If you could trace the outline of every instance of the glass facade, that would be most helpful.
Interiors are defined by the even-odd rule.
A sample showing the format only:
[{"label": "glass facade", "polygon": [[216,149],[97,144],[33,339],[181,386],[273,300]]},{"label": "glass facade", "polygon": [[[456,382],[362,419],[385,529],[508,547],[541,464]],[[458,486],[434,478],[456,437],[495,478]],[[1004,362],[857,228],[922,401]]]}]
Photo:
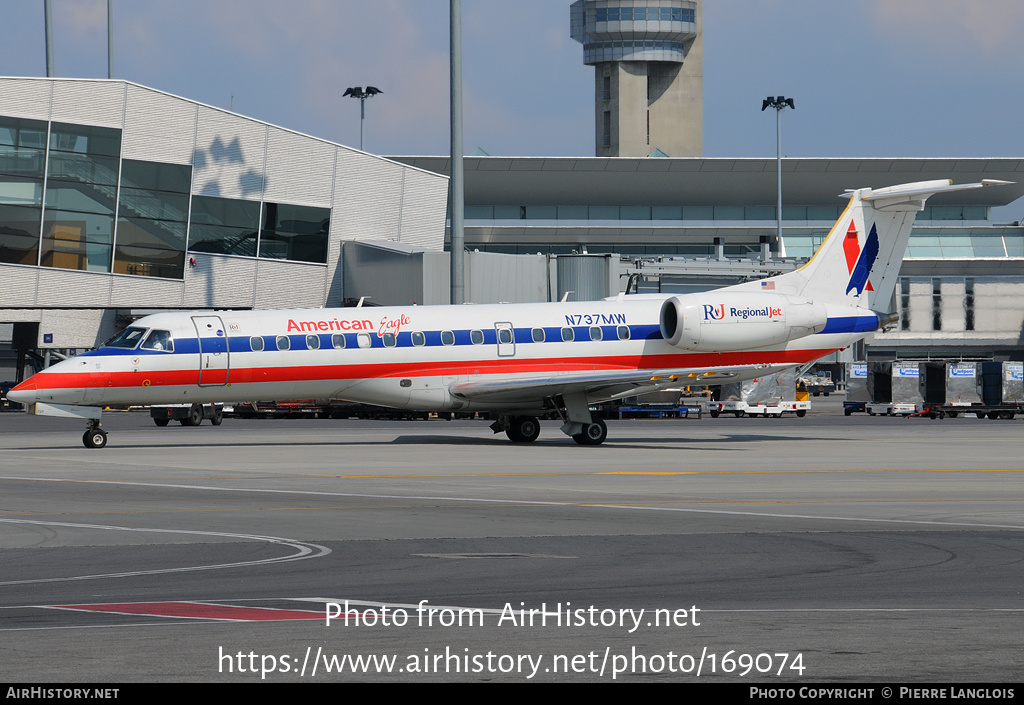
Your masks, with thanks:
[{"label": "glass facade", "polygon": [[197,252],[218,253],[252,257],[256,256],[260,219],[260,203],[256,201],[246,201],[204,196],[195,196],[192,200],[192,223],[189,240],[189,250]]},{"label": "glass facade", "polygon": [[[622,239],[615,229],[636,227],[647,221],[657,227],[738,229],[736,236],[727,236],[725,255],[743,257],[758,253],[760,248],[753,230],[775,222],[775,206],[734,206],[542,205],[466,205],[466,224],[473,228],[487,228],[490,234],[487,242],[472,242],[471,247],[487,251],[514,254],[570,254],[581,251],[584,245],[589,253],[615,253],[631,256],[707,256],[715,254],[713,244],[660,244],[644,239],[632,241]],[[908,242],[906,257],[935,258],[1024,257],[1024,231],[1017,227],[987,225],[989,214],[986,206],[936,206],[926,208],[917,217],[917,224]],[[810,258],[829,234],[831,226],[842,214],[844,206],[819,205],[789,206],[783,205],[784,239],[787,257]],[[518,225],[504,221],[536,221],[524,224],[563,228],[585,227],[587,240],[569,242],[563,237],[556,243],[511,242],[500,239],[501,227]],[[609,239],[601,236],[601,228],[609,228]]]},{"label": "glass facade", "polygon": [[38,263],[46,148],[47,124],[41,121],[0,117],[0,263],[35,265]]},{"label": "glass facade", "polygon": [[121,140],[121,131],[116,129],[76,125],[55,122],[50,125],[41,244],[40,265],[48,267],[106,272],[111,271]]},{"label": "glass facade", "polygon": [[331,208],[191,195],[193,166],[121,158],[122,132],[118,129],[0,116],[0,263],[177,279],[183,279],[187,251],[327,264]]},{"label": "glass facade", "polygon": [[330,209],[289,205],[266,202],[263,206],[263,214],[259,245],[258,256],[262,258],[280,259],[314,263],[326,263],[328,235],[330,220]]},{"label": "glass facade", "polygon": [[171,278],[183,278],[190,189],[191,185],[191,167],[187,166],[130,160],[123,160],[119,202],[114,271],[120,273]]},{"label": "glass facade", "polygon": [[611,7],[607,8],[597,8],[595,18],[597,22],[640,21],[662,21],[685,22],[691,23],[695,22],[695,10],[690,8],[668,7]]}]

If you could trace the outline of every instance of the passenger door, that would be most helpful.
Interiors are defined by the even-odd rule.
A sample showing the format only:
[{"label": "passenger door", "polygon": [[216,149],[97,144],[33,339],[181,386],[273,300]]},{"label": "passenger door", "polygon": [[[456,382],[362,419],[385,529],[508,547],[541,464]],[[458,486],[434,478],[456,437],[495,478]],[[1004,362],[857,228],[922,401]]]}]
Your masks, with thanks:
[{"label": "passenger door", "polygon": [[194,316],[192,319],[198,335],[200,358],[200,371],[199,386],[223,386],[227,384],[229,372],[229,356],[228,341],[222,320],[219,316]]}]

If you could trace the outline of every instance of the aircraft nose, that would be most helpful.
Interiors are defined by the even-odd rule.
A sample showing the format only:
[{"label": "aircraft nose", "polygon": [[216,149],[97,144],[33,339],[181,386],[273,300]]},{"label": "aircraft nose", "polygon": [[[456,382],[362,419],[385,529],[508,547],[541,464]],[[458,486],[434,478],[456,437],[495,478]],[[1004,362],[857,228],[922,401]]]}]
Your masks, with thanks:
[{"label": "aircraft nose", "polygon": [[11,401],[23,404],[31,404],[37,401],[38,392],[35,378],[34,376],[16,386],[7,393],[7,398]]}]

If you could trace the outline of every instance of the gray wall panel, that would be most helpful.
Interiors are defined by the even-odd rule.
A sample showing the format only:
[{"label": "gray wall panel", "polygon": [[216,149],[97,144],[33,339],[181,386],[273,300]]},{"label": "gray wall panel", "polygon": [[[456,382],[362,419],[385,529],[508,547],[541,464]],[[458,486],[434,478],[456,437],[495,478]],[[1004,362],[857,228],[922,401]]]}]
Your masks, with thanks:
[{"label": "gray wall panel", "polygon": [[134,85],[127,85],[127,106],[123,139],[123,158],[180,164],[191,164],[195,140],[195,126],[197,115],[197,107],[194,103]]},{"label": "gray wall panel", "polygon": [[512,255],[482,252],[468,252],[465,257],[466,271],[466,301],[479,304],[505,302],[518,303],[549,301],[549,260],[548,256],[526,255]]},{"label": "gray wall panel", "polygon": [[159,302],[159,307],[183,307],[183,296],[184,284],[179,281],[144,277],[124,276],[112,277],[111,305],[126,308],[137,307],[140,301]]},{"label": "gray wall panel", "polygon": [[[324,303],[324,289],[327,270],[325,266],[268,260],[260,260],[257,264],[257,284],[255,309],[304,308],[321,307]],[[302,286],[296,286],[296,282],[302,282]]]},{"label": "gray wall panel", "polygon": [[252,308],[254,304],[254,287],[256,275],[256,260],[250,259],[194,253],[190,255],[196,260],[196,268],[186,266],[184,304],[185,308]]},{"label": "gray wall panel", "polygon": [[[41,314],[37,347],[54,349],[75,348],[94,348],[116,333],[112,324],[115,317],[102,309],[80,309],[78,310],[45,310]],[[45,342],[45,335],[51,335],[53,340],[49,343]]]},{"label": "gray wall panel", "polygon": [[44,120],[48,119],[50,104],[51,82],[37,79],[0,78],[0,114],[16,117],[24,117]]},{"label": "gray wall panel", "polygon": [[61,80],[53,82],[53,94],[51,119],[55,121],[118,128],[122,128],[124,113],[125,83],[120,81],[82,80]]},{"label": "gray wall panel", "polygon": [[448,179],[439,176],[413,170],[406,170],[404,174],[404,187],[401,217],[401,242],[417,246],[438,250],[444,250],[444,241],[447,201]]},{"label": "gray wall panel", "polygon": [[37,288],[39,273],[38,268],[0,264],[0,307],[32,306],[37,305]]},{"label": "gray wall panel", "polygon": [[325,207],[331,205],[336,146],[331,144],[286,131],[272,126],[268,133],[266,172],[268,176],[264,196],[266,201]]},{"label": "gray wall panel", "polygon": [[198,119],[194,167],[193,193],[201,195],[259,200],[263,192],[264,180],[264,165],[267,125],[201,105],[198,110]]},{"label": "gray wall panel", "polygon": [[1001,337],[1021,338],[1024,331],[1024,296],[1021,295],[1024,285],[1019,278],[1014,277],[1008,281],[1001,282],[997,281],[979,282],[975,284],[976,332]]},{"label": "gray wall panel", "polygon": [[344,240],[370,241],[375,240],[399,241],[400,212],[402,193],[402,166],[373,158],[343,148],[338,150],[338,159],[334,198],[334,218],[332,222],[332,236]]},{"label": "gray wall panel", "polygon": [[[350,242],[346,244],[344,257],[346,298],[352,299],[367,296],[373,305],[405,305],[428,302],[431,297],[426,294],[424,287],[424,274],[425,270],[424,253],[399,246],[392,247],[386,244]],[[431,271],[431,278],[436,280],[436,275]]]},{"label": "gray wall panel", "polygon": [[[9,323],[16,322],[37,322],[41,320],[42,312],[40,309],[0,309],[0,318]],[[10,336],[13,330],[8,328],[8,336],[5,340],[10,341]]]},{"label": "gray wall panel", "polygon": [[38,295],[36,305],[46,307],[105,307],[110,305],[111,274],[44,268],[39,271]]}]

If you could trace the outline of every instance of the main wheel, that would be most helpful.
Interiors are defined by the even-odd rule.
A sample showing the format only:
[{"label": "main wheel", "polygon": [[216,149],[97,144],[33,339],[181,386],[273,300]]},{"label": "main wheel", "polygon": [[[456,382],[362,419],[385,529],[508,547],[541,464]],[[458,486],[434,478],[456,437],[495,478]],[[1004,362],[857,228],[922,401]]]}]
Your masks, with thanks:
[{"label": "main wheel", "polygon": [[106,432],[99,428],[87,430],[83,436],[83,442],[85,447],[95,449],[105,447],[107,440],[107,436]]},{"label": "main wheel", "polygon": [[160,427],[166,427],[169,423],[169,419],[165,418],[154,418],[155,424]]},{"label": "main wheel", "polygon": [[539,422],[535,417],[529,416],[516,416],[511,418],[510,422],[510,426],[506,433],[511,441],[519,443],[527,443],[535,441],[539,435],[540,431],[540,426]]},{"label": "main wheel", "polygon": [[605,441],[607,437],[607,427],[603,420],[597,419],[590,424],[584,427],[583,432],[579,434],[573,435],[573,440],[580,445],[599,445]]}]

